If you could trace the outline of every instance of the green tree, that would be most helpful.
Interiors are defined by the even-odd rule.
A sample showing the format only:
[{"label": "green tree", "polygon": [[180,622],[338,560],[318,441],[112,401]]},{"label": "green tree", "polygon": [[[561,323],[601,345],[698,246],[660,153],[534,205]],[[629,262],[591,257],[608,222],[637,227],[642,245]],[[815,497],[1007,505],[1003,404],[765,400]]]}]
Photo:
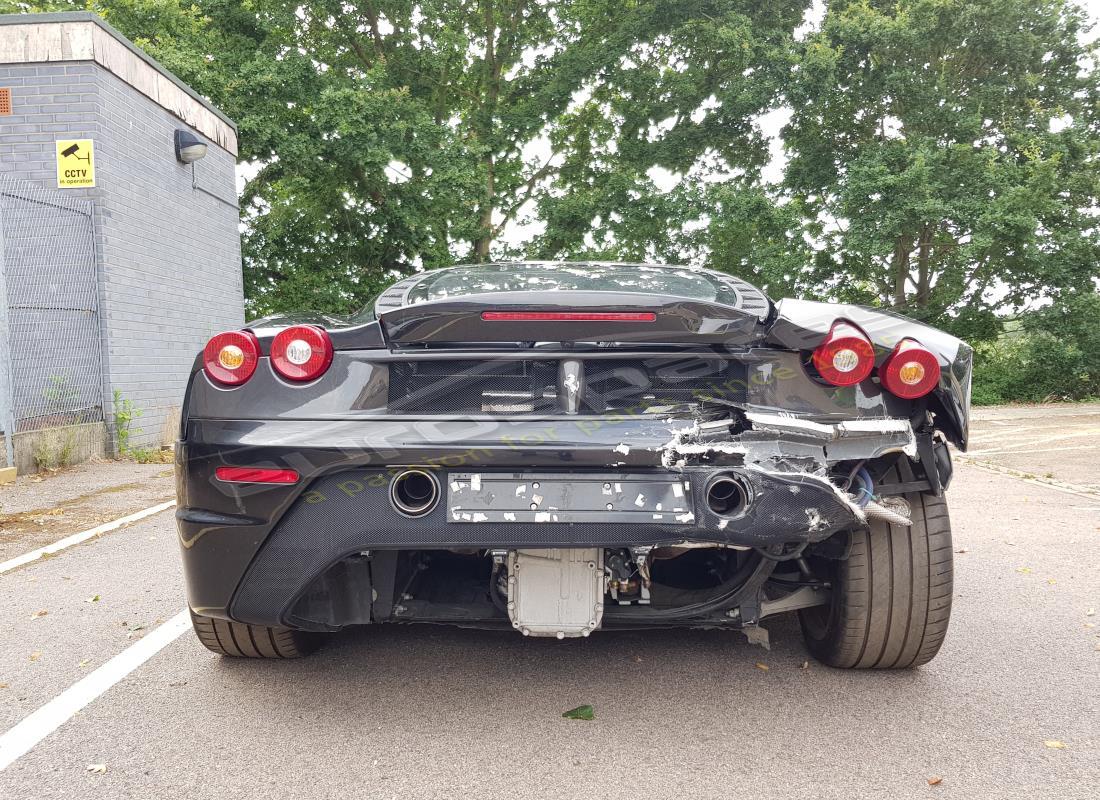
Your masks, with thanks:
[{"label": "green tree", "polygon": [[[649,173],[654,166],[685,173],[704,156],[725,169],[753,173],[766,158],[766,141],[752,119],[773,104],[790,64],[792,34],[810,0],[310,0],[192,0],[48,0],[13,5],[44,10],[85,7],[95,10],[227,112],[240,126],[241,159],[255,168],[241,198],[245,228],[243,247],[247,298],[254,314],[305,306],[343,312],[359,306],[394,276],[415,269],[509,254],[677,258],[691,242],[683,224],[704,214],[704,197],[690,181],[670,193],[659,190]],[[544,226],[528,245],[510,248],[499,240],[508,226],[532,217]]]},{"label": "green tree", "polygon": [[973,401],[977,404],[993,404],[1009,402],[1035,402],[1088,399],[1100,396],[1100,317],[1100,294],[1089,292],[1066,297],[1054,304],[1026,314],[1006,325],[1007,332],[996,341],[979,343],[976,352]]},{"label": "green tree", "polygon": [[[609,257],[676,256],[675,230],[695,209],[690,192],[663,194],[656,191],[647,171],[656,164],[685,169],[709,146],[731,163],[747,167],[760,161],[765,147],[750,118],[770,105],[790,59],[769,71],[759,65],[758,51],[789,55],[790,32],[801,18],[807,0],[630,0],[567,0],[553,3],[528,0],[376,0],[315,0],[311,4],[255,0],[269,29],[265,47],[278,52],[250,65],[242,88],[264,87],[262,104],[242,103],[237,89],[224,103],[237,112],[261,170],[246,188],[246,276],[256,308],[309,304],[344,310],[359,305],[392,276],[417,268],[512,254],[556,256],[594,250]],[[499,241],[506,227],[533,215],[546,229],[530,246],[511,250]],[[689,116],[715,93],[737,99],[697,125]],[[653,123],[670,117],[686,121],[658,142],[648,138]]]},{"label": "green tree", "polygon": [[[1094,48],[1081,43],[1086,26],[1081,7],[1065,0],[830,0],[821,29],[795,37],[810,0],[115,0],[0,0],[3,10],[56,10],[86,7],[98,12],[237,120],[248,181],[242,195],[246,292],[251,314],[307,307],[340,312],[357,308],[394,277],[418,268],[500,256],[650,259],[703,263],[757,280],[774,295],[797,294],[883,305],[981,339],[999,332],[998,313],[1093,288],[1100,248],[1095,218],[1100,182],[1100,96]],[[784,108],[791,116],[782,134],[789,160],[778,182],[762,179],[770,148],[759,117]]]},{"label": "green tree", "polygon": [[1081,43],[1087,25],[1081,7],[1062,0],[832,0],[820,32],[806,40],[789,96],[794,116],[782,134],[791,158],[782,188],[805,208],[804,225],[821,225],[816,235],[829,258],[819,258],[798,282],[806,289],[828,287],[836,297],[885,305],[917,317],[941,321],[969,335],[987,336],[999,329],[993,312],[1022,307],[1037,296],[1091,290],[1100,252],[1094,213],[1100,188],[1097,72],[1092,48]]}]

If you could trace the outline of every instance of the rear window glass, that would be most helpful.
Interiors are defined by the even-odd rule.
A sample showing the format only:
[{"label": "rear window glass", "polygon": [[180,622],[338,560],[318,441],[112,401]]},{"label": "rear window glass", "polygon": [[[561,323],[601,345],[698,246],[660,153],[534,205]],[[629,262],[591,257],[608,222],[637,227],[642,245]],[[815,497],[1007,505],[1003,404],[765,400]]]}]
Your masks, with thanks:
[{"label": "rear window glass", "polygon": [[412,289],[408,298],[410,304],[489,292],[529,291],[608,291],[682,297],[696,300],[731,304],[736,302],[736,294],[731,288],[716,282],[705,274],[687,268],[621,264],[487,264],[442,270],[425,278]]}]

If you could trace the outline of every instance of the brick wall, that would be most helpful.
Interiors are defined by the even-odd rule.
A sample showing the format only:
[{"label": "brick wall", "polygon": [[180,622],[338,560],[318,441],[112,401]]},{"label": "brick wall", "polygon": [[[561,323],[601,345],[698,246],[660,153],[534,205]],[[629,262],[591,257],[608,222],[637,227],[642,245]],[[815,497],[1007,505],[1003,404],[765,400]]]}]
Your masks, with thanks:
[{"label": "brick wall", "polygon": [[210,142],[206,157],[192,168],[175,161],[172,134],[187,124],[94,62],[0,66],[0,86],[12,88],[13,115],[0,118],[0,171],[53,188],[56,184],[54,140],[60,138],[91,138],[95,141],[96,188],[64,190],[68,194],[93,200],[103,331],[105,409],[115,388],[142,410],[141,433],[132,437],[134,447],[159,444],[180,403],[193,359],[211,333],[243,325],[243,295],[233,155]]}]

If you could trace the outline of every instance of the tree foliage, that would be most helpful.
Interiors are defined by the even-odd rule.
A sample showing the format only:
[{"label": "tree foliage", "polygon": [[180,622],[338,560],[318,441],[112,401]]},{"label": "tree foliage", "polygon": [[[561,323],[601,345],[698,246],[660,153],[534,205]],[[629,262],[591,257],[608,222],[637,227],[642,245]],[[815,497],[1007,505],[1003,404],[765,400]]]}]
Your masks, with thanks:
[{"label": "tree foliage", "polygon": [[[248,0],[242,3],[225,0],[100,0],[89,4],[239,122],[242,159],[255,167],[242,195],[246,289],[253,312],[301,307],[349,311],[398,273],[509,253],[677,259],[683,250],[682,223],[700,213],[699,197],[689,189],[662,192],[648,174],[655,165],[674,171],[688,170],[702,156],[752,170],[766,160],[766,141],[752,119],[773,104],[790,62],[790,36],[809,0],[425,0]],[[527,242],[500,240],[508,227],[533,217],[543,222]],[[71,7],[82,3],[45,2],[37,8]]]},{"label": "tree foliage", "polygon": [[[492,257],[651,259],[702,263],[754,279],[773,292],[879,304],[980,337],[995,333],[997,312],[1093,289],[1100,249],[1095,215],[1100,188],[1097,72],[1081,9],[1062,0],[830,0],[822,23],[807,33],[802,21],[811,0],[557,0],[51,0],[17,3],[0,0],[6,11],[91,7],[237,120],[247,182],[242,196],[246,293],[253,314],[302,307],[344,312],[359,306],[397,273]],[[787,161],[764,171],[772,154],[762,120],[788,114],[782,135]]]},{"label": "tree foliage", "polygon": [[905,0],[898,2],[832,1],[821,31],[806,41],[790,99],[795,113],[783,136],[791,156],[783,189],[804,204],[807,218],[825,224],[820,237],[829,256],[800,276],[806,287],[828,286],[845,299],[883,304],[917,317],[942,321],[949,313],[957,327],[979,335],[992,329],[992,311],[1023,306],[1038,295],[1090,290],[1097,270],[1096,200],[1100,189],[1097,76],[1090,49],[1081,46],[1084,12],[1063,0]]},{"label": "tree foliage", "polygon": [[1100,397],[1100,309],[1100,296],[1094,292],[1064,297],[1057,303],[1026,315],[1012,323],[1010,332],[995,341],[979,343],[975,367],[973,401],[977,404],[996,404],[1008,402],[1043,402],[1067,400],[1081,400]]}]

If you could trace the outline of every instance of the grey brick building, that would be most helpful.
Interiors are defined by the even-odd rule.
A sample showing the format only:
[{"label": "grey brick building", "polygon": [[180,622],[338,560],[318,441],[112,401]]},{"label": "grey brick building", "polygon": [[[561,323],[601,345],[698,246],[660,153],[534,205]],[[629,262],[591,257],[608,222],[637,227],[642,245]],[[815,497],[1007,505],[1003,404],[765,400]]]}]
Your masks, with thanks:
[{"label": "grey brick building", "polygon": [[[40,231],[23,216],[23,232],[8,232],[4,255],[8,300],[31,291],[33,302],[10,302],[6,328],[0,318],[0,361],[10,355],[7,395],[13,421],[0,429],[13,428],[18,463],[24,470],[33,463],[30,444],[19,445],[23,433],[64,424],[106,425],[108,450],[115,391],[143,411],[130,444],[149,448],[171,440],[186,378],[195,354],[212,333],[244,324],[238,212],[235,185],[237,133],[234,123],[94,14],[0,15],[0,170],[6,202],[24,209],[85,205],[90,215],[91,260],[86,271],[68,256],[52,261],[42,254],[72,246],[57,236],[59,229],[77,230],[67,222],[42,222]],[[100,342],[87,367],[97,369],[99,417],[30,412],[24,407],[60,396],[83,409],[91,403],[84,365],[75,378],[71,363],[56,359],[54,366],[40,368],[42,359],[20,363],[29,341],[49,333],[50,315],[65,304],[65,285],[89,279],[85,273],[94,273],[94,290],[78,314],[97,318]],[[94,144],[95,187],[59,188],[60,141],[88,139]],[[208,144],[206,155],[190,165],[177,160],[173,137],[182,129]],[[86,456],[104,445],[93,441],[76,449]],[[19,259],[35,257],[20,270]],[[62,273],[43,278],[52,269]]]}]

